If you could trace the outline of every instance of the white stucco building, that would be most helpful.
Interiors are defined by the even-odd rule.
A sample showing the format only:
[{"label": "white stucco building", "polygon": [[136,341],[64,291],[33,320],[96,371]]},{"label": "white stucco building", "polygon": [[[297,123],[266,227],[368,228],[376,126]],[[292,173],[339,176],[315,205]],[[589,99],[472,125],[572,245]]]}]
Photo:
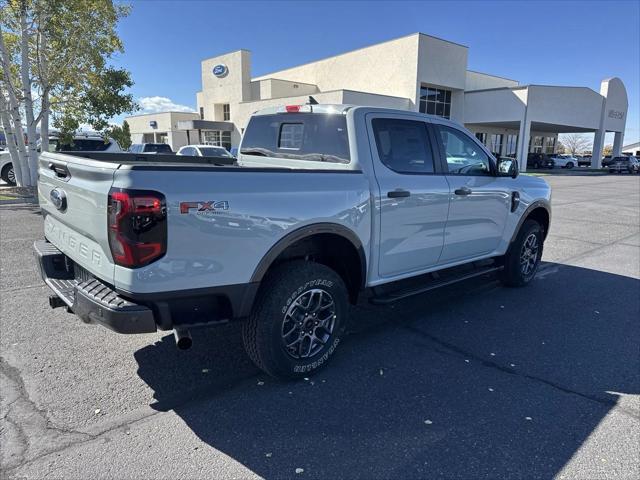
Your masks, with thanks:
[{"label": "white stucco building", "polygon": [[528,152],[553,153],[559,132],[594,132],[593,162],[600,162],[605,132],[615,132],[614,152],[621,152],[628,105],[624,84],[617,78],[603,79],[599,93],[587,87],[564,86],[520,85],[518,81],[467,69],[468,47],[420,33],[411,35],[257,77],[251,76],[251,52],[241,50],[203,60],[201,64],[202,90],[196,94],[197,114],[169,112],[128,117],[134,143],[145,141],[166,141],[175,149],[188,143],[206,143],[237,148],[250,114],[266,106],[307,103],[310,94],[317,102],[368,105],[413,110],[446,117],[464,124],[496,154],[516,156],[524,170]]}]

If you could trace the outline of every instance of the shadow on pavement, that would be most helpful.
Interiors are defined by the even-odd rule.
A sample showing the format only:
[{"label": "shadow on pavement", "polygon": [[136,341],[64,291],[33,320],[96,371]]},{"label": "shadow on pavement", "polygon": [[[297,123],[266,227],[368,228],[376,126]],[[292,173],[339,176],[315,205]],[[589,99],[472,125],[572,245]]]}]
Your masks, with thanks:
[{"label": "shadow on pavement", "polygon": [[470,281],[404,301],[391,308],[373,307],[364,302],[354,309],[352,330],[329,367],[308,381],[281,384],[260,374],[245,357],[237,325],[199,333],[190,352],[178,352],[171,335],[135,353],[140,377],[155,391],[155,409],[175,411],[200,439],[264,477],[293,476],[296,468],[304,468],[304,478],[411,478],[428,476],[453,478],[548,477],[558,473],[617,402],[618,394],[639,394],[639,280],[581,268],[546,263],[533,284],[523,289],[503,289],[493,278]]}]

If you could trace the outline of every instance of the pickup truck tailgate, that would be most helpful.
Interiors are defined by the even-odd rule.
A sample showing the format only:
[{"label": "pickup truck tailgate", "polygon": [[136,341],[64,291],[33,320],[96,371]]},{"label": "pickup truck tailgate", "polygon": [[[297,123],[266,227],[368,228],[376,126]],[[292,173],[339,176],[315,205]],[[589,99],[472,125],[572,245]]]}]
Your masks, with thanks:
[{"label": "pickup truck tailgate", "polygon": [[39,161],[38,197],[43,212],[45,236],[48,240],[76,263],[104,281],[113,284],[114,267],[108,241],[107,215],[108,195],[113,182],[114,171],[119,167],[117,163],[101,162],[65,154],[43,153]]}]

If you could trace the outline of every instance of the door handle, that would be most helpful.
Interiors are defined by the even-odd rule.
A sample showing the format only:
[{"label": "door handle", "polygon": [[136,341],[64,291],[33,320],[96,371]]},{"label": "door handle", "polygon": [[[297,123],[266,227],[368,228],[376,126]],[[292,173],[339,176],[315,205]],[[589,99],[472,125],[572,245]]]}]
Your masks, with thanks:
[{"label": "door handle", "polygon": [[470,195],[472,192],[473,191],[469,188],[465,186],[462,187],[457,189],[453,192],[457,195],[464,196]]},{"label": "door handle", "polygon": [[387,192],[387,197],[390,198],[400,198],[409,197],[411,194],[411,192],[406,190],[400,189],[396,189],[396,190]]}]

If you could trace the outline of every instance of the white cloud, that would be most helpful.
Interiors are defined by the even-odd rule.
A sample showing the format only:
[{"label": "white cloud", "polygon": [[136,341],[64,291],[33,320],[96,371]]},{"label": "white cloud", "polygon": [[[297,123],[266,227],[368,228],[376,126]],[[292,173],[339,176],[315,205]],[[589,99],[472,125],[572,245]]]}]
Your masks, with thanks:
[{"label": "white cloud", "polygon": [[174,103],[169,97],[153,96],[151,97],[142,97],[137,100],[141,108],[141,113],[153,113],[170,111],[189,112],[196,112],[193,108],[189,106]]}]

